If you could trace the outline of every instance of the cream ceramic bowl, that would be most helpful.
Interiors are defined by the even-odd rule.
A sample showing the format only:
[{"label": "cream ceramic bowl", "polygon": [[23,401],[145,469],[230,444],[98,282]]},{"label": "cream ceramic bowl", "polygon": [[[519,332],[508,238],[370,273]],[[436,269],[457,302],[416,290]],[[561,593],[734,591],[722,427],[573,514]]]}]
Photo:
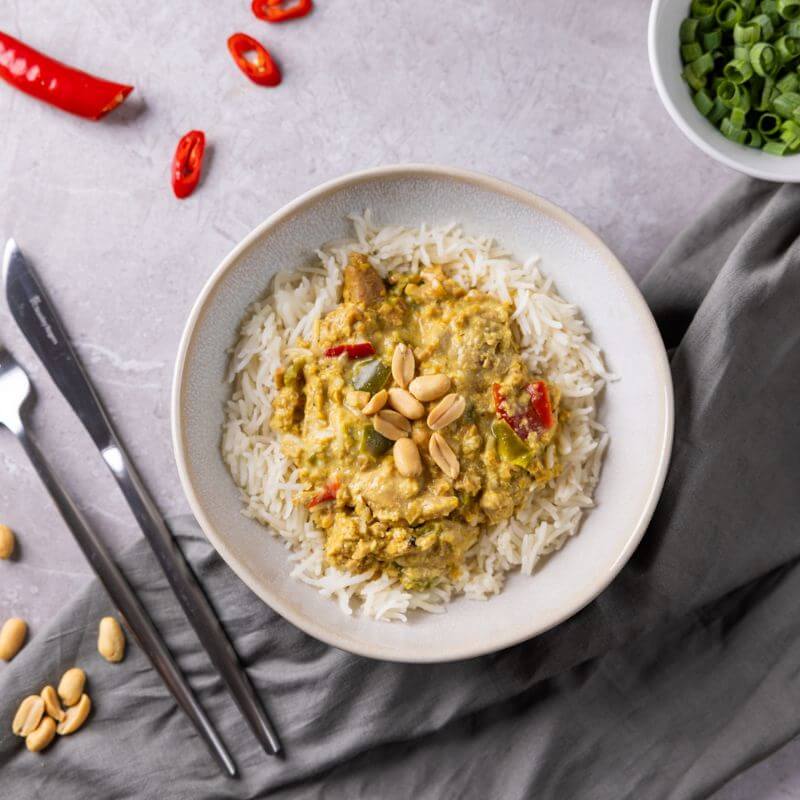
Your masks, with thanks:
[{"label": "cream ceramic bowl", "polygon": [[[669,459],[673,426],[673,399],[669,369],[661,339],[645,302],[622,266],[598,238],[566,212],[527,191],[483,175],[434,166],[391,166],[349,175],[316,188],[269,217],[226,257],[207,283],[190,314],[177,356],[172,405],[174,449],[180,476],[192,510],[210,542],[244,582],[266,603],[307,633],[344,650],[376,658],[409,662],[436,662],[471,657],[513,645],[564,621],[596,597],[613,579],[637,547],[660,493]],[[244,517],[239,496],[220,454],[223,405],[230,391],[225,379],[229,350],[236,342],[238,326],[249,305],[265,294],[274,271],[313,259],[315,248],[332,239],[350,235],[347,214],[370,208],[379,223],[429,224],[459,221],[468,231],[493,234],[520,259],[537,252],[564,297],[579,305],[618,380],[607,388],[600,415],[612,438],[596,494],[597,506],[586,517],[580,533],[538,569],[533,577],[512,573],[503,592],[485,603],[458,598],[441,614],[413,614],[406,625],[343,615],[335,603],[311,588],[290,578],[286,547],[259,524]]]},{"label": "cream ceramic bowl", "polygon": [[682,65],[680,56],[679,29],[681,21],[688,15],[690,0],[654,0],[651,7],[648,34],[648,47],[651,70],[658,93],[666,109],[677,126],[690,141],[714,159],[731,168],[754,177],[777,182],[800,182],[800,155],[777,156],[730,141],[700,114],[693,103],[690,89],[681,77]]}]

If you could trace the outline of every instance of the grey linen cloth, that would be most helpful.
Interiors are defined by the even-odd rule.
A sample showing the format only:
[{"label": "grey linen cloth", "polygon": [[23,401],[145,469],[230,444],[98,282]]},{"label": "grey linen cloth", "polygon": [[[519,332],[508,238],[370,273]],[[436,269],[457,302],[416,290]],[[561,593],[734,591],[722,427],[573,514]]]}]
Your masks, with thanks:
[{"label": "grey linen cloth", "polygon": [[[152,614],[239,764],[242,778],[226,780],[134,642],[121,666],[105,664],[95,653],[97,620],[113,609],[95,582],[0,672],[0,796],[10,798],[327,798],[554,798],[703,798],[800,731],[800,530],[800,346],[800,188],[743,181],[735,185],[670,246],[642,285],[671,349],[676,396],[676,432],[673,458],[662,499],[639,549],[614,583],[580,614],[535,640],[487,657],[436,666],[396,665],[352,656],[305,636],[255,598],[211,549],[191,519],[173,520],[173,528],[233,639],[284,740],[285,758],[269,758],[261,751],[210,667],[146,545],[140,541],[119,559]],[[86,667],[96,710],[81,733],[58,741],[45,755],[29,754],[8,729],[16,702],[76,663]]]}]

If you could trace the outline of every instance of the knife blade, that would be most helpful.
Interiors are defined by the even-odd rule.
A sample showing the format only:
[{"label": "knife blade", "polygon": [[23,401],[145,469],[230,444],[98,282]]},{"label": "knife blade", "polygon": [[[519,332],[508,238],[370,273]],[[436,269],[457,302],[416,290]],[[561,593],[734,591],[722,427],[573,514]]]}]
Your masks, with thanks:
[{"label": "knife blade", "polygon": [[243,715],[266,752],[274,756],[281,751],[280,741],[215,612],[122,444],[105,409],[76,353],[42,284],[14,241],[9,239],[4,256],[3,277],[8,303],[13,317],[54,381],[85,427],[112,473],[192,626]]}]

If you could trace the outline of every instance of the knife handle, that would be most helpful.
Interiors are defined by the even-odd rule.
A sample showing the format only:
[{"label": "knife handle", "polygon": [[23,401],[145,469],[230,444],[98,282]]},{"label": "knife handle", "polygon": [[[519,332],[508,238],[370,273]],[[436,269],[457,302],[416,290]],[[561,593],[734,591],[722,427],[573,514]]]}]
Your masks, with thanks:
[{"label": "knife handle", "polygon": [[114,476],[141,529],[144,533],[188,619],[210,659],[224,681],[241,712],[266,752],[275,755],[281,752],[280,741],[212,606],[134,467],[127,457],[121,445],[117,441],[100,452]]},{"label": "knife handle", "polygon": [[14,432],[82,551],[112,600],[122,614],[141,647],[182,709],[186,713],[224,771],[231,777],[237,776],[236,767],[229,753],[197,700],[148,614],[104,545],[87,523],[79,509],[57,479],[24,426],[20,425]]}]

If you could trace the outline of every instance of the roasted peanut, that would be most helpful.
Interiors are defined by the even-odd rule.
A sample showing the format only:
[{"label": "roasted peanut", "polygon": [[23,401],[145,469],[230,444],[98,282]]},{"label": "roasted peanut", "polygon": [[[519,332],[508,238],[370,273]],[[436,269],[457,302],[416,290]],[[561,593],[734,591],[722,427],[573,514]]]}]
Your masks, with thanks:
[{"label": "roasted peanut", "polygon": [[86,677],[82,669],[76,667],[68,670],[64,673],[59,683],[57,692],[59,696],[66,706],[73,706],[80,700],[84,689]]},{"label": "roasted peanut", "polygon": [[413,426],[411,436],[412,440],[421,448],[427,448],[431,433],[429,429],[423,424]]},{"label": "roasted peanut", "polygon": [[12,556],[15,548],[15,537],[13,531],[6,525],[0,524],[0,559],[6,560]]},{"label": "roasted peanut", "polygon": [[451,382],[448,376],[440,374],[427,375],[420,376],[411,381],[408,388],[412,395],[422,402],[427,402],[436,400],[442,397],[446,394],[450,387]]},{"label": "roasted peanut", "polygon": [[395,441],[408,436],[411,431],[411,426],[408,420],[400,414],[394,411],[388,410],[381,410],[373,419],[373,425],[376,431],[388,439]]},{"label": "roasted peanut", "polygon": [[405,390],[414,377],[415,367],[415,361],[413,351],[405,343],[399,343],[395,348],[392,359],[391,369],[393,377],[398,386]]},{"label": "roasted peanut", "polygon": [[360,411],[366,406],[370,399],[370,393],[365,391],[349,390],[345,397],[345,404],[356,411]]},{"label": "roasted peanut", "polygon": [[67,710],[64,718],[58,725],[56,730],[59,735],[68,735],[73,733],[79,729],[84,723],[88,717],[91,710],[91,702],[88,694],[82,694],[78,702]]},{"label": "roasted peanut", "polygon": [[55,688],[51,685],[46,685],[40,694],[44,704],[46,713],[54,719],[60,722],[64,717],[64,712],[61,706],[59,698]]},{"label": "roasted peanut", "polygon": [[99,626],[98,641],[98,651],[108,662],[118,662],[122,660],[124,656],[126,642],[124,632],[118,621],[114,618],[109,616],[102,619]]},{"label": "roasted peanut", "polygon": [[22,619],[16,618],[10,618],[4,624],[0,632],[0,659],[6,661],[10,661],[19,651],[22,647],[27,633],[27,625]]},{"label": "roasted peanut", "polygon": [[459,394],[452,393],[445,396],[433,409],[429,414],[427,419],[427,423],[431,430],[437,431],[445,427],[457,419],[463,414],[466,407],[466,402],[463,396]]},{"label": "roasted peanut", "polygon": [[12,731],[15,735],[25,737],[37,728],[45,712],[45,704],[42,698],[37,695],[30,695],[22,701],[14,717],[12,724]]},{"label": "roasted peanut", "polygon": [[388,398],[388,393],[384,388],[375,394],[366,404],[361,412],[368,416],[376,414],[385,406]]},{"label": "roasted peanut", "polygon": [[429,453],[432,459],[447,477],[453,480],[458,476],[460,469],[460,464],[457,457],[444,437],[439,433],[435,432],[431,436],[429,444]]},{"label": "roasted peanut", "polygon": [[410,420],[414,420],[419,419],[424,416],[425,412],[424,406],[406,390],[401,388],[393,387],[388,392],[389,403],[392,408]]},{"label": "roasted peanut", "polygon": [[419,452],[416,444],[409,438],[401,438],[394,443],[393,450],[394,462],[399,473],[406,477],[411,477],[419,475],[422,470],[422,464]]},{"label": "roasted peanut", "polygon": [[25,741],[27,749],[32,752],[38,752],[45,749],[54,739],[56,731],[56,723],[50,716],[45,716],[41,721],[36,729],[27,735]]}]

